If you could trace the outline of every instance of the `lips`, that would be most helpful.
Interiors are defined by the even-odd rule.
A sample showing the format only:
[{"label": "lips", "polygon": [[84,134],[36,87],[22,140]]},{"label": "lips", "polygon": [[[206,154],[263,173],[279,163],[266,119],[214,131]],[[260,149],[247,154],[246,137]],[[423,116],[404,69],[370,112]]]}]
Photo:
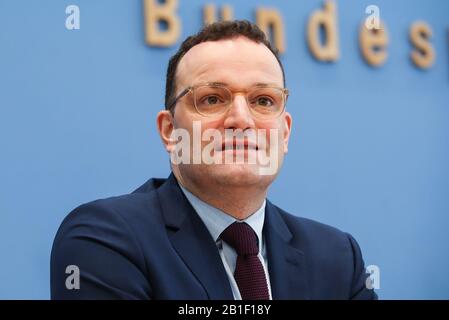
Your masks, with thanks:
[{"label": "lips", "polygon": [[246,141],[248,140],[242,141],[238,140],[240,141],[233,140],[235,141],[226,141],[221,144],[217,151],[230,150],[258,150],[258,148],[257,144],[251,141]]}]

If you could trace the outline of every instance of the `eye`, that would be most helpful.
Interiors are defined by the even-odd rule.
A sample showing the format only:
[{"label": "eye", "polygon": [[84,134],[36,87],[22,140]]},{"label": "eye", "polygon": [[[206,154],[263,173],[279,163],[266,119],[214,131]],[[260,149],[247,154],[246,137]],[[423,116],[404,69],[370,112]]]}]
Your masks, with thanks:
[{"label": "eye", "polygon": [[260,96],[255,99],[255,101],[256,105],[266,107],[270,107],[274,105],[274,100],[271,98],[267,96]]},{"label": "eye", "polygon": [[221,98],[219,96],[215,95],[207,95],[201,99],[201,103],[203,104],[210,105],[214,105],[219,104],[223,102]]}]

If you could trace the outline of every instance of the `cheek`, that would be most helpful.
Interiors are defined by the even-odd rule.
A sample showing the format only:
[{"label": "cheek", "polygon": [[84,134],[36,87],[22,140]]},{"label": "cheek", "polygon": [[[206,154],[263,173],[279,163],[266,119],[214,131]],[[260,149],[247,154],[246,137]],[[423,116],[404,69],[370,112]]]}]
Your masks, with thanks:
[{"label": "cheek", "polygon": [[181,129],[181,128],[187,130],[190,136],[190,143],[193,144],[193,140],[198,139],[200,144],[205,144],[210,143],[207,141],[202,141],[203,134],[207,130],[213,129],[218,131],[221,133],[220,129],[223,125],[223,120],[218,120],[204,119],[203,117],[195,115],[189,114],[184,113],[183,115],[180,114],[176,122],[176,128]]},{"label": "cheek", "polygon": [[[222,135],[222,130],[219,129],[221,129],[223,125],[223,121],[219,120],[210,119],[204,120],[204,118],[201,120],[196,120],[198,121],[196,125],[198,128],[196,132],[196,133],[200,132],[201,133],[201,137],[197,137],[201,139],[200,144],[204,145],[208,144],[212,141],[211,140],[206,138],[205,131],[208,130],[212,130],[212,132],[218,132],[221,137]],[[205,140],[203,141],[202,139],[204,136]]]},{"label": "cheek", "polygon": [[192,133],[194,127],[199,127],[203,131],[208,128],[213,128],[217,121],[211,121],[203,117],[195,112],[188,109],[185,105],[181,105],[179,110],[176,111],[174,119],[175,119],[175,128],[180,128],[185,129]]},{"label": "cheek", "polygon": [[221,119],[210,119],[204,120],[204,118],[203,118],[199,121],[201,121],[201,125],[202,131],[206,130],[207,129],[215,129],[219,130],[222,126],[223,128],[223,120]]},{"label": "cheek", "polygon": [[273,135],[273,139],[275,139],[278,145],[278,148],[282,148],[283,139],[284,127],[282,122],[278,120],[274,121],[258,122],[256,125],[257,130],[265,130],[264,135],[266,139],[268,145],[271,145],[272,143],[271,139],[271,135]]}]

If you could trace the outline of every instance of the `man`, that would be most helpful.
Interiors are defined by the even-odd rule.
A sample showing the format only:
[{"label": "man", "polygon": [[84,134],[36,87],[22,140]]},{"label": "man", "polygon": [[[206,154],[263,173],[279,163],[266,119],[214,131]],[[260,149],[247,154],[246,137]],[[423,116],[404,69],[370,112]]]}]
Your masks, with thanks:
[{"label": "man", "polygon": [[[63,222],[56,236],[51,256],[51,295],[56,299],[358,299],[376,299],[376,294],[365,286],[367,277],[359,247],[351,236],[336,229],[310,220],[293,216],[272,204],[266,198],[268,188],[278,173],[288,146],[293,118],[285,109],[288,94],[282,65],[275,51],[257,26],[246,21],[218,22],[208,26],[197,34],[186,39],[168,64],[165,107],[157,116],[157,125],[163,144],[170,155],[172,172],[168,179],[151,179],[131,194],[95,201],[76,208]],[[66,273],[68,265],[79,270],[80,283]]]}]

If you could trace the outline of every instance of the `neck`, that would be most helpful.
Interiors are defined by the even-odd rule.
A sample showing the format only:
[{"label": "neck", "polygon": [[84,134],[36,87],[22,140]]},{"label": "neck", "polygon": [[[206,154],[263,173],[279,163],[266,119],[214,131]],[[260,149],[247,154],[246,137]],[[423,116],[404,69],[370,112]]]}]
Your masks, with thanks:
[{"label": "neck", "polygon": [[257,211],[262,205],[267,193],[267,188],[262,188],[259,186],[250,187],[246,186],[241,186],[229,188],[229,186],[226,188],[221,185],[217,186],[213,184],[208,184],[207,187],[197,185],[182,178],[182,177],[177,170],[172,170],[179,184],[197,197],[203,201],[216,208],[239,220],[244,220]]}]

